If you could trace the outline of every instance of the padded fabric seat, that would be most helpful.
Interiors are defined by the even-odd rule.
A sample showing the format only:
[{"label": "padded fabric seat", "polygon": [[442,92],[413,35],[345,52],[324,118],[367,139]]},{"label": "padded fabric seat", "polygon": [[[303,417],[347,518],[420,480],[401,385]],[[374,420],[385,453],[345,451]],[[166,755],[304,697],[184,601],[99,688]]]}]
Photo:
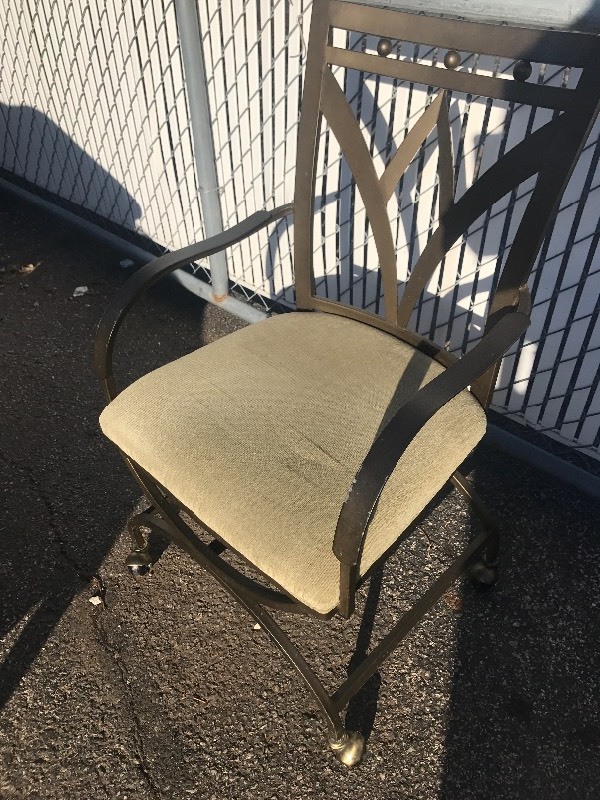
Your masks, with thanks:
[{"label": "padded fabric seat", "polygon": [[[104,433],[188,509],[289,594],[318,613],[327,614],[339,604],[340,564],[331,550],[337,519],[352,479],[383,424],[418,388],[441,372],[443,367],[394,337],[361,323],[329,314],[295,312],[276,316],[241,330],[146,375],[115,397],[99,418]],[[465,389],[427,423],[403,455],[382,494],[367,535],[360,568],[363,574],[394,542],[444,484],[485,433],[485,415],[478,401]]]}]

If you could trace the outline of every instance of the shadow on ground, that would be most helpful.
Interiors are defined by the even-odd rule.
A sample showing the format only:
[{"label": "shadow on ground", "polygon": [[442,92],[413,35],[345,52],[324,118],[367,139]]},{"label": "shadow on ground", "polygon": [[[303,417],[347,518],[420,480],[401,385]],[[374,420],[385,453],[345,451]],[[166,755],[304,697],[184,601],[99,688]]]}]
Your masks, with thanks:
[{"label": "shadow on ground", "polygon": [[[105,305],[129,274],[118,266],[123,255],[68,227],[21,207],[9,196],[0,196],[0,328],[2,359],[0,378],[2,403],[0,463],[3,504],[0,570],[0,637],[8,637],[0,687],[0,705],[5,703],[76,593],[87,587],[102,597],[105,589],[99,570],[139,493],[131,481],[125,479],[118,459],[100,435],[96,419],[103,406],[102,392],[92,373],[91,358],[95,328]],[[130,326],[128,359],[121,362],[122,375],[127,378],[192,349],[214,336],[215,309],[204,320],[204,304],[168,280],[154,293]],[[220,334],[238,323],[224,317],[218,320]],[[107,464],[100,475],[96,470],[99,457]],[[74,298],[75,288],[84,286],[86,293]],[[178,324],[171,324],[177,308]],[[161,349],[161,339],[169,344]]]},{"label": "shadow on ground", "polygon": [[485,798],[597,798],[600,784],[600,628],[599,603],[596,588],[600,583],[600,547],[598,503],[492,450],[483,451],[475,470],[478,486],[502,523],[501,582],[481,603],[468,591],[455,628],[454,671],[449,702],[443,780],[439,797],[481,800]]}]

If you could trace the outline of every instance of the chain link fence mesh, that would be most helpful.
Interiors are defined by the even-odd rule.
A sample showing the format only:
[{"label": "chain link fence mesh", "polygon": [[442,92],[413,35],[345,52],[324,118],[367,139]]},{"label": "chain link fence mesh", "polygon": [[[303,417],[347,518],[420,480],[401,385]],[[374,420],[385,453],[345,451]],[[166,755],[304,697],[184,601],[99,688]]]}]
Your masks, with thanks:
[{"label": "chain link fence mesh", "polygon": [[[106,5],[77,0],[5,0],[0,75],[0,168],[8,175],[73,206],[121,232],[135,232],[170,250],[204,237],[174,1],[164,0],[124,0]],[[600,124],[594,126],[531,278],[534,317],[522,349],[514,348],[505,359],[494,398],[495,410],[585,455],[600,458],[600,270],[598,214],[600,195]],[[296,136],[310,18],[310,0],[198,0],[224,225],[228,228],[254,211],[291,201],[294,189]],[[451,250],[431,282],[413,318],[414,327],[459,353],[480,337],[487,294],[496,281],[532,185],[529,181],[486,213]],[[373,242],[362,202],[332,133],[325,127],[321,136],[314,258],[318,292],[381,313],[382,301]],[[551,112],[469,96],[452,96],[451,119],[458,195],[526,130],[541,126]],[[362,127],[365,140],[381,172],[403,135],[432,99],[430,89],[340,70],[335,73]],[[233,248],[228,256],[232,289],[263,309],[294,305],[292,247],[294,222],[284,221]],[[427,138],[390,203],[389,214],[394,226],[401,285],[435,227],[437,202],[436,134]],[[511,74],[512,62],[464,53],[463,68],[500,77]],[[394,57],[436,65],[444,52],[403,41],[395,44]],[[577,73],[554,65],[535,65],[532,80],[560,85],[576,81]],[[337,31],[339,45],[373,51],[377,43],[369,37]]]},{"label": "chain link fence mesh", "polygon": [[4,3],[3,45],[0,57],[0,122],[3,128],[0,157],[2,169],[118,228],[137,232],[166,247],[178,247],[203,237],[182,64],[179,51],[174,4],[166,0],[122,0],[116,3],[96,4],[81,0],[10,0]]}]

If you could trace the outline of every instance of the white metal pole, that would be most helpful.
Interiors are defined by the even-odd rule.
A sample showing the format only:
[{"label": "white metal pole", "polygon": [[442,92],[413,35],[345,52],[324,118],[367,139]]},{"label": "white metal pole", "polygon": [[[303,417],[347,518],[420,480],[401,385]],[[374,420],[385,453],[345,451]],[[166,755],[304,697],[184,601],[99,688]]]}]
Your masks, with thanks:
[{"label": "white metal pole", "polygon": [[[183,62],[197,177],[200,189],[200,198],[205,236],[210,237],[223,231],[223,223],[218,185],[212,123],[208,94],[200,24],[196,0],[175,0],[176,17]],[[212,288],[215,302],[221,303],[229,292],[228,270],[226,255],[223,251],[210,257],[210,265]]]}]

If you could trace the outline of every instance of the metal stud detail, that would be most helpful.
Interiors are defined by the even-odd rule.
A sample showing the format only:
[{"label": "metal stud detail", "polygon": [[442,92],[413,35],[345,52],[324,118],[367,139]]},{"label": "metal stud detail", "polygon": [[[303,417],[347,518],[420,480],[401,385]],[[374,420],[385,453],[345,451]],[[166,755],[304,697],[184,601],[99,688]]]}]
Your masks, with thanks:
[{"label": "metal stud detail", "polygon": [[444,66],[448,69],[453,70],[457,68],[460,64],[460,54],[455,50],[449,50],[444,57]]},{"label": "metal stud detail", "polygon": [[392,42],[387,38],[383,38],[378,41],[377,47],[377,52],[379,56],[383,57],[387,57],[391,53],[392,49]]},{"label": "metal stud detail", "polygon": [[513,70],[513,76],[516,81],[520,82],[524,82],[528,80],[532,73],[532,66],[530,62],[526,60],[518,60],[515,64]]}]

